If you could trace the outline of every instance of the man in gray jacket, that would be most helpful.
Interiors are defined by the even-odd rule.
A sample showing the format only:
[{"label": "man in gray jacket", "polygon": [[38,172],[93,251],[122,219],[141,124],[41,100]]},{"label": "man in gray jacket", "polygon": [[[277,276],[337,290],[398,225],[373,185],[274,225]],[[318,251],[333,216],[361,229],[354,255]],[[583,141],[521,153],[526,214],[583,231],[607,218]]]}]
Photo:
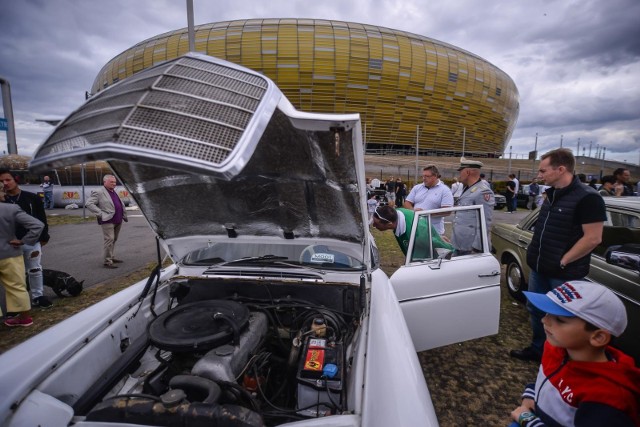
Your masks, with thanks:
[{"label": "man in gray jacket", "polygon": [[[19,314],[14,317],[5,319],[4,324],[11,327],[19,326],[26,327],[32,325],[33,321],[29,313],[31,307],[29,294],[27,290],[25,276],[25,267],[21,245],[33,245],[37,242],[44,227],[43,223],[26,213],[17,205],[0,203],[0,282],[5,289],[7,311]],[[21,239],[16,239],[16,229],[19,224],[28,231]],[[4,201],[5,196],[4,185],[0,182],[0,202]]]},{"label": "man in gray jacket", "polygon": [[86,203],[86,208],[96,216],[98,221],[102,228],[104,241],[104,249],[103,251],[105,268],[117,268],[116,264],[124,261],[114,258],[114,247],[120,231],[122,223],[128,221],[124,204],[115,190],[117,183],[115,176],[111,175],[105,175],[103,179],[103,187],[92,192]]}]

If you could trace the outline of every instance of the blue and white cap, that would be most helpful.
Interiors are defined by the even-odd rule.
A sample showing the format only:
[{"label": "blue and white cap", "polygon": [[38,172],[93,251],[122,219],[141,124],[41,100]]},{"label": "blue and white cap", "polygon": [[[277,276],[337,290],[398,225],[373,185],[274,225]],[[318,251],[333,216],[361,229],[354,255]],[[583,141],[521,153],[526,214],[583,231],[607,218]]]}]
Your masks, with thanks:
[{"label": "blue and white cap", "polygon": [[578,317],[592,324],[597,327],[608,331],[615,336],[620,336],[624,331],[627,325],[627,314],[623,303],[611,290],[604,286],[595,283],[584,281],[571,281],[559,286],[544,294],[529,292],[524,292],[529,302],[543,312],[555,315],[569,317]]}]

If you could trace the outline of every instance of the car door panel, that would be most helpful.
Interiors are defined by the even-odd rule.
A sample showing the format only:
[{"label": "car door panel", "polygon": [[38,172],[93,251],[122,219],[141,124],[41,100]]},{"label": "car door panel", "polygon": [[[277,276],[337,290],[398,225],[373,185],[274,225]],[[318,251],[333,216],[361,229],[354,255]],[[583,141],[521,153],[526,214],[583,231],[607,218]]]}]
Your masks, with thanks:
[{"label": "car door panel", "polygon": [[[480,220],[484,251],[461,256],[454,256],[449,259],[432,259],[420,262],[410,262],[412,254],[410,249],[407,255],[407,262],[392,275],[391,280],[417,352],[449,344],[494,334],[498,332],[500,297],[500,264],[489,251],[484,215],[481,207],[472,207],[477,210]],[[416,218],[429,215],[443,210],[416,212]],[[417,218],[412,231],[411,246],[413,247],[417,229]],[[453,211],[470,209],[466,208],[447,208]]]},{"label": "car door panel", "polygon": [[[494,256],[475,256],[471,255],[443,261],[439,269],[430,269],[428,265],[418,265],[404,266],[397,270],[391,278],[416,350],[421,351],[498,333],[500,298],[500,267]],[[436,260],[426,264],[436,264]]]}]

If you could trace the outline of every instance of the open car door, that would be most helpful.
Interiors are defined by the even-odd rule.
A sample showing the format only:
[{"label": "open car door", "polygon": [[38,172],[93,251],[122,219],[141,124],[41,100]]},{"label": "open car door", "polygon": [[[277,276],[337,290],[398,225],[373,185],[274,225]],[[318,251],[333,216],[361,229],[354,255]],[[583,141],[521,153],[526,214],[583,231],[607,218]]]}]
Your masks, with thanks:
[{"label": "open car door", "polygon": [[[500,264],[490,252],[489,235],[482,206],[465,206],[415,212],[409,246],[405,263],[392,275],[391,280],[417,351],[425,350],[498,333],[500,308]],[[442,214],[447,215],[444,240],[431,225],[431,218]],[[473,250],[466,251],[453,246],[460,243],[461,239],[473,239]],[[457,235],[454,239],[453,226],[448,219],[454,219]]]}]

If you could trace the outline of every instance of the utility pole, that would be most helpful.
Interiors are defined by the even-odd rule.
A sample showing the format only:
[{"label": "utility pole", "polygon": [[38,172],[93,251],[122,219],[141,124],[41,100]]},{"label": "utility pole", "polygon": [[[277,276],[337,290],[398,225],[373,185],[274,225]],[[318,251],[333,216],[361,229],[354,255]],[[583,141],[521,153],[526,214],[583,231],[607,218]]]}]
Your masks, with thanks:
[{"label": "utility pole", "polygon": [[417,184],[418,180],[419,160],[419,125],[417,125],[416,128],[416,158],[415,163],[416,161],[415,168],[415,181]]},{"label": "utility pole", "polygon": [[561,135],[560,144],[560,148],[564,147],[563,146],[563,135]]},{"label": "utility pole", "polygon": [[592,141],[590,141],[589,148],[589,157],[591,157],[592,151]]},{"label": "utility pole", "polygon": [[17,146],[15,132],[15,126],[9,81],[0,76],[0,86],[2,94],[3,108],[6,121],[7,143],[8,154],[17,154]]},{"label": "utility pole", "polygon": [[510,146],[510,151],[508,167],[508,173],[511,174],[511,167],[512,151],[512,146]]},{"label": "utility pole", "polygon": [[580,154],[580,138],[578,138],[577,147],[576,157],[577,156],[581,155]]},{"label": "utility pole", "polygon": [[194,24],[193,1],[194,0],[186,0],[187,8],[188,30],[188,34],[189,52],[195,52],[195,47]]},{"label": "utility pole", "polygon": [[534,154],[532,160],[532,174],[535,174],[535,164],[537,156],[537,144],[538,134],[537,131],[535,137],[534,150]]}]

